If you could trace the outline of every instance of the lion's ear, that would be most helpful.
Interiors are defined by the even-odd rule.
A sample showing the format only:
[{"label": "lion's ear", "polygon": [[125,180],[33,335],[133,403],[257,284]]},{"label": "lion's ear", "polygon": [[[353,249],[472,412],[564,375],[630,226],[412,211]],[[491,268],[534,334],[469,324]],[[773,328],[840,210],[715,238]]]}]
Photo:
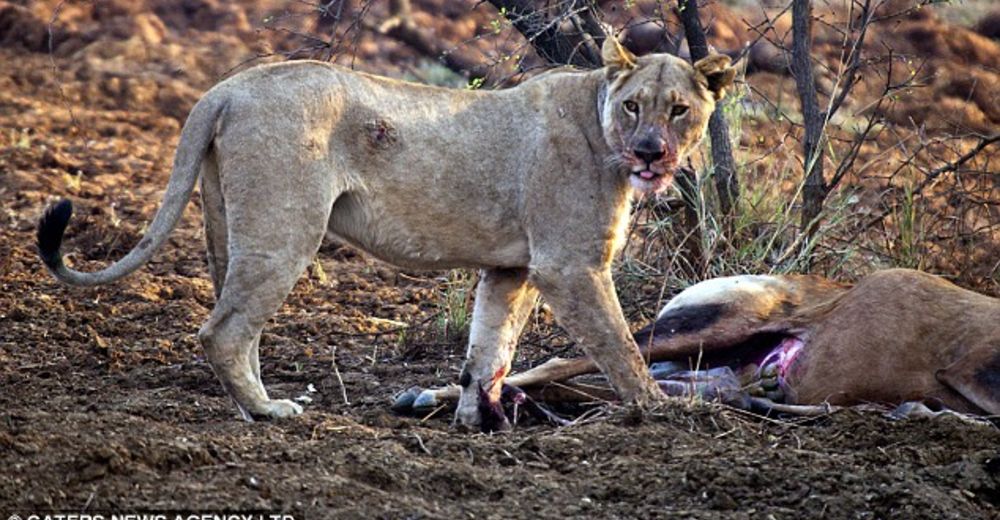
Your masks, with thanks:
[{"label": "lion's ear", "polygon": [[608,34],[603,43],[601,51],[603,64],[610,69],[611,73],[634,68],[636,65],[636,56],[628,50],[612,35]]},{"label": "lion's ear", "polygon": [[713,94],[716,101],[721,100],[725,94],[725,90],[733,84],[737,70],[730,65],[731,59],[727,56],[723,54],[712,54],[696,62],[694,65],[695,70],[705,79],[705,85]]}]

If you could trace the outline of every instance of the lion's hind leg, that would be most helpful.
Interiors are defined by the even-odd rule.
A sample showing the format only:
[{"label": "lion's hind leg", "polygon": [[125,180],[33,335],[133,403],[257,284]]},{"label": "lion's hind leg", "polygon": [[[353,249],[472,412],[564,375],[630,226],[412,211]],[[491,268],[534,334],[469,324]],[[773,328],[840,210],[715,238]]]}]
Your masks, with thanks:
[{"label": "lion's hind leg", "polygon": [[270,400],[259,378],[258,344],[262,330],[267,321],[277,310],[311,260],[318,246],[323,226],[317,224],[317,232],[302,236],[303,230],[288,235],[290,243],[257,250],[239,250],[235,246],[230,257],[227,275],[219,300],[199,335],[213,369],[227,391],[237,404],[245,418],[278,418],[300,413],[302,408],[290,401]]},{"label": "lion's hind leg", "polygon": [[[219,171],[214,149],[211,149],[202,165],[201,178],[201,193],[208,268],[213,284],[214,294],[217,302],[221,296],[228,268],[229,258],[228,250],[229,246],[225,207],[225,201],[219,176]],[[250,354],[251,368],[257,380],[260,381],[259,348],[260,336],[258,335],[253,343]]]},{"label": "lion's hind leg", "polygon": [[271,400],[260,380],[258,345],[263,327],[280,306],[315,255],[324,234],[334,195],[329,187],[329,174],[318,165],[307,166],[287,172],[254,172],[254,161],[240,161],[238,169],[222,171],[222,195],[225,200],[226,252],[225,275],[216,306],[198,334],[213,370],[246,419],[280,418],[300,413],[302,408],[291,400]]},{"label": "lion's hind leg", "polygon": [[214,148],[210,150],[202,164],[200,193],[202,201],[204,226],[208,267],[212,280],[216,301],[221,295],[228,264],[228,243],[225,207]]}]

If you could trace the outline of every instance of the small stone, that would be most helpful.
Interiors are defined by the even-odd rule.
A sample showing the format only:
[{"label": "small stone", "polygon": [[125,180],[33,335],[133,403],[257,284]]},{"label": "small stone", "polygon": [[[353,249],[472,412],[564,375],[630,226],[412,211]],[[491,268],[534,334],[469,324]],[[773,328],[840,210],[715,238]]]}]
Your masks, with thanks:
[{"label": "small stone", "polygon": [[80,473],[78,479],[82,482],[86,482],[98,479],[104,476],[108,473],[108,467],[104,464],[94,462],[88,465]]}]

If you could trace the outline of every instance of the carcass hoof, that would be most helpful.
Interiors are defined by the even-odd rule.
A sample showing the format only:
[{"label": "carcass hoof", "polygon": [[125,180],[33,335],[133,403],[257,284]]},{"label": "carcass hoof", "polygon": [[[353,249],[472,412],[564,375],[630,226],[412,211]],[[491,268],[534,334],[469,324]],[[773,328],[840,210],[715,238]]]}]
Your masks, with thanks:
[{"label": "carcass hoof", "polygon": [[399,393],[394,397],[393,402],[390,408],[395,413],[404,415],[413,413],[414,403],[423,391],[423,389],[417,386],[413,386]]},{"label": "carcass hoof", "polygon": [[923,418],[924,419],[937,419],[943,417],[952,417],[958,420],[969,424],[984,425],[993,425],[989,419],[968,414],[957,412],[949,409],[933,410],[922,402],[916,401],[909,401],[901,404],[893,410],[884,415],[891,420],[899,420]]},{"label": "carcass hoof", "polygon": [[440,407],[442,403],[437,398],[437,394],[431,389],[421,391],[413,402],[412,407],[413,413],[418,414],[424,414],[429,413]]},{"label": "carcass hoof", "polygon": [[441,405],[435,392],[429,389],[413,386],[399,393],[394,397],[392,405],[390,407],[393,412],[403,415],[425,415],[434,411]]}]

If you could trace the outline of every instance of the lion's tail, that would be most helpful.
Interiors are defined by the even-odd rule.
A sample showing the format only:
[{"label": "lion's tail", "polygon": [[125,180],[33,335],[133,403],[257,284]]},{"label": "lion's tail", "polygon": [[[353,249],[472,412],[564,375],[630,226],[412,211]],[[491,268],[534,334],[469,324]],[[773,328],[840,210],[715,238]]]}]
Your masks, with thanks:
[{"label": "lion's tail", "polygon": [[37,245],[41,259],[57,279],[65,283],[78,286],[92,286],[108,283],[122,278],[144,265],[162,245],[178,222],[190,198],[200,172],[202,161],[215,134],[216,122],[226,103],[223,96],[208,94],[194,106],[182,130],[179,144],[175,155],[173,169],[161,205],[143,238],[125,257],[102,270],[90,273],[73,270],[65,266],[60,249],[64,233],[72,213],[72,203],[65,199],[46,210],[39,223],[37,234]]}]

